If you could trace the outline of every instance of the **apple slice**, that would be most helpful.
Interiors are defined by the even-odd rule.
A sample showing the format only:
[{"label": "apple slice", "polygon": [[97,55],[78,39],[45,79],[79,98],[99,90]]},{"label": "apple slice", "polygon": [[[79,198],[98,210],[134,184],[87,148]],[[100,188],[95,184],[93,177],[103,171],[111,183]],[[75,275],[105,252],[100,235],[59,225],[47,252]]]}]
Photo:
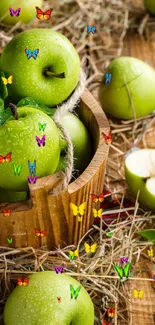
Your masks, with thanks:
[{"label": "apple slice", "polygon": [[135,151],[128,155],[125,161],[125,175],[127,183],[134,197],[136,198],[137,196],[138,191],[140,190],[138,200],[141,206],[148,210],[155,210],[155,149],[142,149]]}]

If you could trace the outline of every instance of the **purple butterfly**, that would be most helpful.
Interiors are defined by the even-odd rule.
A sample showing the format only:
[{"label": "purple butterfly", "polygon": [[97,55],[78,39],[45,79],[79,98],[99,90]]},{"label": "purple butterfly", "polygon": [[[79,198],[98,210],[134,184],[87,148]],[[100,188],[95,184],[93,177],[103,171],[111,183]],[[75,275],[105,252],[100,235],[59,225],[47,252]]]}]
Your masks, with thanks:
[{"label": "purple butterfly", "polygon": [[59,267],[55,266],[54,265],[54,269],[58,275],[58,273],[63,273],[64,266],[63,265]]},{"label": "purple butterfly", "polygon": [[29,176],[28,175],[28,180],[29,184],[35,184],[38,177],[36,176],[33,177]]},{"label": "purple butterfly", "polygon": [[120,257],[120,261],[124,264],[128,263],[128,257]]},{"label": "purple butterfly", "polygon": [[38,145],[39,147],[44,146],[45,146],[45,141],[46,137],[44,134],[41,139],[37,136],[35,137]]},{"label": "purple butterfly", "polygon": [[14,17],[12,16],[14,16],[18,17],[20,13],[21,9],[21,8],[16,9],[18,10],[14,10],[11,8],[9,8],[10,12],[10,16]]}]

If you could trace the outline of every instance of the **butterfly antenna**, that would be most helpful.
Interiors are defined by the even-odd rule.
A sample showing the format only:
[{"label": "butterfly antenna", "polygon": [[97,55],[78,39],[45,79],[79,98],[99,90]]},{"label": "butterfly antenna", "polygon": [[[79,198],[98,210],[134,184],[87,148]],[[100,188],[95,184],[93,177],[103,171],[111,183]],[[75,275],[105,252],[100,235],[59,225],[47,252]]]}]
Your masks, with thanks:
[{"label": "butterfly antenna", "polygon": [[13,116],[17,121],[18,119],[17,106],[11,103],[9,103],[8,106],[11,110],[11,112]]}]

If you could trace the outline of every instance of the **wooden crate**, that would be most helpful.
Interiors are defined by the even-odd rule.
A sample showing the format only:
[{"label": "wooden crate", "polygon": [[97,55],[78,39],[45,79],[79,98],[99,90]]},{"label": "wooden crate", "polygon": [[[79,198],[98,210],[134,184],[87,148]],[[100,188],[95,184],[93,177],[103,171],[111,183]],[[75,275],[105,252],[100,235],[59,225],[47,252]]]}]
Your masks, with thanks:
[{"label": "wooden crate", "polygon": [[[95,153],[92,160],[86,169],[76,180],[69,184],[68,189],[62,190],[64,175],[62,172],[38,179],[36,183],[29,185],[30,193],[30,200],[16,203],[0,203],[0,223],[1,227],[0,246],[24,247],[29,246],[36,248],[46,245],[50,250],[58,245],[62,247],[69,244],[76,244],[79,240],[89,229],[93,225],[92,206],[92,202],[90,193],[100,194],[103,190],[105,170],[108,155],[109,147],[105,142],[103,138],[102,132],[109,134],[109,126],[108,121],[103,111],[97,102],[87,89],[86,89],[81,98],[80,106],[77,109],[77,113],[88,129],[91,135]],[[82,222],[78,222],[78,218],[74,216],[70,208],[70,202],[79,205],[86,201],[86,211],[84,216]],[[46,237],[35,236],[35,228],[41,231],[46,229]],[[11,216],[4,216],[3,209],[11,209]],[[12,244],[9,244],[7,238],[12,238]]]}]

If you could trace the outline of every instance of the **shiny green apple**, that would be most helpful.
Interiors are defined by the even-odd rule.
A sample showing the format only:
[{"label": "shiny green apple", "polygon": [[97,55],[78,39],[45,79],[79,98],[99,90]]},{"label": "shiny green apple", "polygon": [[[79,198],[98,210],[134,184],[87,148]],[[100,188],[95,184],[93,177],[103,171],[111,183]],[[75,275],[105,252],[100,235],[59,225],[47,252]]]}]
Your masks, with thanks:
[{"label": "shiny green apple", "polygon": [[155,149],[141,149],[135,151],[131,153],[126,157],[125,164],[125,175],[127,183],[134,197],[136,198],[139,190],[140,190],[139,195],[138,202],[139,200],[140,205],[148,210],[155,210]]},{"label": "shiny green apple", "polygon": [[[151,113],[155,108],[155,93],[154,89],[155,81],[155,70],[151,66],[144,62],[136,58],[132,57],[120,57],[113,60],[108,67],[106,72],[101,83],[99,91],[99,97],[103,110],[107,113],[117,118],[122,119],[134,119],[133,106],[135,112],[136,118],[141,117]],[[106,73],[111,74],[110,84],[106,77]],[[131,104],[131,98],[133,104]]]},{"label": "shiny green apple", "polygon": [[[60,154],[60,149],[59,132],[53,120],[40,110],[30,107],[25,106],[17,109],[18,115],[17,121],[12,115],[0,128],[0,155],[5,157],[11,152],[11,161],[7,162],[5,159],[0,165],[0,188],[17,191],[28,191],[28,181],[27,177],[30,176],[28,165],[28,159],[32,164],[36,159],[36,176],[41,177],[46,176],[54,173],[58,165]],[[45,146],[38,146],[36,135],[40,140],[44,134],[45,136]],[[44,132],[39,130],[39,123],[43,124],[47,123]],[[19,168],[17,171],[15,167]]]},{"label": "shiny green apple", "polygon": [[[13,25],[20,21],[26,24],[28,24],[36,15],[36,11],[35,7],[37,6],[41,8],[42,8],[43,4],[43,0],[1,0],[0,3],[0,20],[5,24]],[[12,8],[15,12],[18,8],[22,8],[21,9],[19,16],[13,15],[15,16],[11,16],[10,13],[9,8]]]},{"label": "shiny green apple", "polygon": [[148,11],[154,15],[155,15],[155,1],[153,0],[144,0],[144,4],[146,8],[147,10],[148,8]]},{"label": "shiny green apple", "polygon": [[[43,29],[39,28],[25,31],[18,34],[6,45],[0,59],[0,68],[7,77],[13,74],[13,83],[8,85],[9,100],[15,103],[22,98],[26,97],[30,97],[41,102],[41,103],[51,107],[63,102],[72,92],[75,88],[79,80],[80,72],[80,62],[79,55],[70,41],[63,35],[51,29]],[[39,52],[36,58],[32,57],[29,60],[25,52],[25,48],[32,52],[39,48]]]},{"label": "shiny green apple", "polygon": [[[33,274],[30,278],[28,286],[17,286],[10,295],[6,303],[4,311],[4,324],[7,325],[69,325],[94,325],[94,307],[89,295],[82,285],[70,276],[63,274],[57,274],[52,271],[45,271]],[[72,285],[75,291],[79,287],[81,287],[76,299],[71,297],[70,285]],[[58,302],[58,298],[60,298],[60,302]]]}]

